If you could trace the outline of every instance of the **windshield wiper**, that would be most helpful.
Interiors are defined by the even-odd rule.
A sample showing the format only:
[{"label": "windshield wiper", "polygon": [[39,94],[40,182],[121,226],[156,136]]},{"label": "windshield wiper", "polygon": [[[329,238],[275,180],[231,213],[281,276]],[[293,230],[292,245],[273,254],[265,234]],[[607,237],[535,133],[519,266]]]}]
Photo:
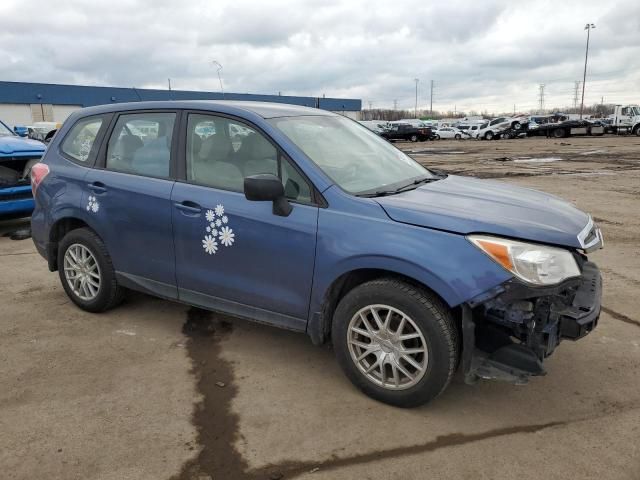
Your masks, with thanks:
[{"label": "windshield wiper", "polygon": [[378,197],[391,195],[414,189],[419,185],[436,181],[441,179],[441,177],[425,177],[415,180],[408,184],[403,185],[395,189],[385,190],[381,190],[370,193],[366,193],[358,194],[357,196],[369,198],[372,197]]}]

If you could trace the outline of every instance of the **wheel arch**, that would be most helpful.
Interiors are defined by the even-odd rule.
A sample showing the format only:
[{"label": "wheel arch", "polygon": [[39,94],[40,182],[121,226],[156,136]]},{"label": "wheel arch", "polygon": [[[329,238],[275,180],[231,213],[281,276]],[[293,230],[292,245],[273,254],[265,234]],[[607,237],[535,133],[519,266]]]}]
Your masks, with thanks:
[{"label": "wheel arch", "polygon": [[[458,318],[456,311],[459,307],[451,302],[453,292],[443,292],[441,288],[434,287],[432,283],[400,271],[383,268],[356,268],[341,274],[331,282],[324,292],[321,310],[311,315],[306,329],[314,344],[319,345],[324,343],[330,338],[333,321],[333,315],[341,299],[355,288],[371,280],[382,278],[391,278],[403,281],[413,286],[427,291],[440,300],[444,306],[451,309],[454,318]],[[449,297],[449,302],[445,297]]]},{"label": "wheel arch", "polygon": [[58,245],[64,236],[71,231],[82,228],[87,228],[97,234],[93,228],[83,220],[77,217],[71,216],[66,216],[61,218],[60,218],[53,223],[49,231],[47,247],[47,254],[48,266],[50,271],[57,271],[58,267],[57,268]]}]

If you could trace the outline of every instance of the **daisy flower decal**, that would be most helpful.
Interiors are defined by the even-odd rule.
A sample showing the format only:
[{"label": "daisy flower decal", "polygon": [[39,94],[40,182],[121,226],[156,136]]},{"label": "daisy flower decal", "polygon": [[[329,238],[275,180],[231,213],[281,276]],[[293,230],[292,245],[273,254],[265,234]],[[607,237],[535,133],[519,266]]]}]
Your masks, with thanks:
[{"label": "daisy flower decal", "polygon": [[218,244],[214,237],[210,235],[206,235],[202,241],[203,247],[206,253],[210,255],[214,254],[216,253],[218,248]]},{"label": "daisy flower decal", "polygon": [[219,237],[220,243],[226,247],[230,246],[234,243],[234,239],[235,235],[232,230],[231,228],[225,226],[220,230]]},{"label": "daisy flower decal", "polygon": [[221,204],[217,204],[214,208],[206,210],[205,215],[206,224],[205,227],[205,232],[202,239],[202,247],[205,252],[210,255],[215,255],[219,250],[219,246],[230,247],[235,243],[235,234],[232,229],[228,225],[230,221],[228,215],[225,215],[225,207]]},{"label": "daisy flower decal", "polygon": [[93,213],[97,213],[99,209],[99,204],[95,196],[91,195],[88,198],[88,203],[86,207],[86,210]]}]

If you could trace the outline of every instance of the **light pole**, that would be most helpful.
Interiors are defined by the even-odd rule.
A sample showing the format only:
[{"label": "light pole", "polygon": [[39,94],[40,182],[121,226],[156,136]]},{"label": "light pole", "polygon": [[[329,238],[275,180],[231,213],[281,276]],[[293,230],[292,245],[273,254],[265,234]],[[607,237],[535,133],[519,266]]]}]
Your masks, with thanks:
[{"label": "light pole", "polygon": [[415,114],[414,112],[415,118],[418,118],[417,115],[418,94],[418,85],[419,79],[417,78],[414,79],[415,83]]},{"label": "light pole", "polygon": [[583,115],[584,99],[585,86],[586,78],[587,64],[589,45],[590,34],[590,30],[596,27],[594,23],[587,23],[584,29],[587,30],[587,36],[585,56],[584,72],[583,77],[582,90],[582,94],[580,110],[580,118],[581,120]]},{"label": "light pole", "polygon": [[221,76],[221,72],[223,68],[221,64],[217,61],[213,59],[212,63],[217,69],[217,73],[219,80],[222,96],[224,99],[224,93],[223,84]]}]

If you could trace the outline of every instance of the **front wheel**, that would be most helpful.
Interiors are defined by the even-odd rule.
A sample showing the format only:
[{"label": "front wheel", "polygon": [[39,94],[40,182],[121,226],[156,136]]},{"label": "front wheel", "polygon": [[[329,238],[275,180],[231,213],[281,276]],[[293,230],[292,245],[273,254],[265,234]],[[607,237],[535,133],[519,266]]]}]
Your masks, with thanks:
[{"label": "front wheel", "polygon": [[461,139],[461,135],[459,134],[457,134],[453,137],[457,140],[460,140]]},{"label": "front wheel", "polygon": [[553,130],[553,136],[556,138],[564,138],[565,136],[565,130],[563,129],[559,129],[559,128]]},{"label": "front wheel", "polygon": [[417,142],[418,140],[418,136],[416,135],[411,135],[410,137],[410,141],[413,142]]},{"label": "front wheel", "polygon": [[486,132],[484,136],[485,140],[492,140],[494,137],[494,135],[492,131],[488,131],[490,132]]},{"label": "front wheel", "polygon": [[458,331],[450,312],[434,295],[427,291],[399,280],[387,278],[368,282],[355,288],[341,300],[334,315],[332,331],[332,339],[335,353],[342,369],[353,384],[367,395],[379,401],[400,407],[414,407],[431,401],[447,387],[457,367],[459,354]]},{"label": "front wheel", "polygon": [[84,310],[92,312],[103,312],[117,305],[123,299],[123,288],[118,285],[115,276],[115,272],[110,257],[102,240],[91,230],[87,228],[81,228],[68,232],[59,244],[57,261],[59,274],[64,290],[72,301],[78,306]]}]

